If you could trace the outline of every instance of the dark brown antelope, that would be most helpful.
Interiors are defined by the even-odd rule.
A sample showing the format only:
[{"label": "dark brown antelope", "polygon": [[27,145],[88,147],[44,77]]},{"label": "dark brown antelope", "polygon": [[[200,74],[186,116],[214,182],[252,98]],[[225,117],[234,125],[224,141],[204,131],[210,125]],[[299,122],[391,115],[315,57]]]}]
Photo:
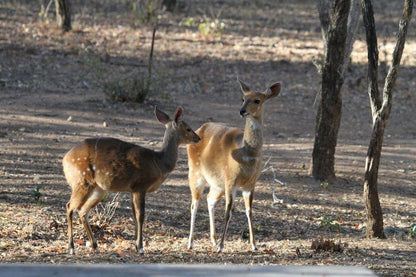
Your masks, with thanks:
[{"label": "dark brown antelope", "polygon": [[214,209],[215,205],[220,198],[225,194],[225,221],[218,251],[222,252],[226,233],[231,215],[232,205],[237,190],[241,190],[244,199],[252,249],[256,251],[252,219],[252,202],[256,182],[261,173],[262,165],[263,123],[263,106],[266,101],[277,96],[280,91],[280,83],[275,83],[264,92],[253,92],[244,82],[239,81],[243,94],[243,103],[239,114],[246,119],[244,131],[237,128],[228,127],[218,123],[205,123],[196,132],[202,140],[197,144],[187,146],[189,170],[189,184],[192,196],[191,213],[191,222],[188,249],[193,248],[193,235],[198,204],[205,186],[208,185],[210,189],[207,198],[210,223],[210,236],[212,243],[216,246],[216,237]]},{"label": "dark brown antelope", "polygon": [[73,211],[77,210],[87,234],[93,251],[97,250],[97,244],[88,221],[88,212],[100,202],[108,191],[117,192],[130,192],[132,196],[132,207],[135,223],[136,247],[139,253],[144,253],[143,249],[142,230],[145,213],[145,195],[158,189],[175,166],[178,158],[178,148],[180,144],[197,143],[201,139],[181,118],[183,111],[180,107],[175,111],[174,119],[170,120],[169,116],[156,107],[155,114],[159,122],[166,127],[161,151],[152,150],[113,138],[95,138],[87,139],[71,149],[63,158],[63,169],[66,179],[72,190],[70,201],[66,205],[67,211],[69,247],[69,253],[74,254],[74,249],[72,219]]}]

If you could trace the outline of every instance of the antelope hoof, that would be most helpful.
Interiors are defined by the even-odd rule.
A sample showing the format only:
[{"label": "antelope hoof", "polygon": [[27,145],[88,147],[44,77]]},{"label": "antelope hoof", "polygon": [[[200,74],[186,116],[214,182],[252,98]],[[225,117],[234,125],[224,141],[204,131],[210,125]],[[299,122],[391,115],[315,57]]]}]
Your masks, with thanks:
[{"label": "antelope hoof", "polygon": [[217,251],[217,253],[222,253],[223,249],[222,247],[219,247]]},{"label": "antelope hoof", "polygon": [[141,247],[138,251],[139,254],[142,255],[144,254],[144,249],[142,248]]},{"label": "antelope hoof", "polygon": [[75,248],[70,248],[69,250],[69,254],[72,255],[74,255],[75,254],[74,249]]},{"label": "antelope hoof", "polygon": [[193,243],[191,242],[189,242],[187,248],[190,249],[188,250],[193,249]]},{"label": "antelope hoof", "polygon": [[211,242],[213,246],[216,246],[217,244],[216,240],[214,239],[212,239]]},{"label": "antelope hoof", "polygon": [[257,251],[258,249],[256,245],[252,245],[252,251]]}]

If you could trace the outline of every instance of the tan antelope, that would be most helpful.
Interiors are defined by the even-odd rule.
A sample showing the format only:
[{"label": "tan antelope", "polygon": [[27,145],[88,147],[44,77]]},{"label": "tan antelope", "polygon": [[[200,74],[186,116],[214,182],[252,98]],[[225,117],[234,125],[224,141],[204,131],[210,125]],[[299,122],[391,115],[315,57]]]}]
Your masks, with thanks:
[{"label": "tan antelope", "polygon": [[135,224],[136,248],[139,253],[144,253],[143,248],[142,230],[145,213],[145,195],[158,189],[175,166],[178,158],[178,148],[180,144],[197,143],[201,139],[181,118],[183,111],[180,107],[175,111],[174,119],[170,120],[169,116],[156,107],[155,114],[159,122],[166,127],[161,151],[152,150],[113,138],[93,138],[85,140],[71,149],[63,158],[63,168],[66,179],[72,190],[70,201],[66,205],[67,211],[69,246],[69,253],[73,255],[74,249],[72,219],[73,211],[77,210],[87,234],[93,251],[98,247],[88,222],[88,211],[102,201],[107,191],[118,192],[130,192],[132,196],[132,207]]},{"label": "tan antelope", "polygon": [[191,222],[188,249],[193,248],[193,235],[198,204],[206,184],[210,189],[207,197],[210,225],[210,234],[211,242],[216,246],[216,236],[214,211],[215,205],[220,198],[225,194],[225,222],[218,252],[222,252],[226,233],[231,215],[233,202],[237,190],[241,190],[244,199],[252,249],[256,251],[252,219],[252,202],[256,182],[261,173],[262,165],[263,123],[263,106],[266,101],[277,96],[280,91],[280,83],[275,83],[264,92],[254,92],[243,82],[239,81],[243,95],[243,102],[240,111],[240,115],[246,118],[244,131],[218,123],[204,123],[196,132],[202,140],[197,144],[187,146],[189,173],[189,184],[192,196],[191,213]]}]

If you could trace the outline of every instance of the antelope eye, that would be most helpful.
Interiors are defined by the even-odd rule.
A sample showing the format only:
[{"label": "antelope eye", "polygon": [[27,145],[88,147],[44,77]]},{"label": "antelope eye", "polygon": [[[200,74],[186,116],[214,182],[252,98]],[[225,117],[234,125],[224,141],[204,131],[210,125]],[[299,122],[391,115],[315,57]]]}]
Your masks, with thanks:
[{"label": "antelope eye", "polygon": [[241,101],[244,102],[244,98],[242,98]]},{"label": "antelope eye", "polygon": [[254,102],[256,104],[260,104],[260,100],[259,99],[255,99]]},{"label": "antelope eye", "polygon": [[187,132],[191,132],[193,130],[191,128],[187,128],[186,130]]}]

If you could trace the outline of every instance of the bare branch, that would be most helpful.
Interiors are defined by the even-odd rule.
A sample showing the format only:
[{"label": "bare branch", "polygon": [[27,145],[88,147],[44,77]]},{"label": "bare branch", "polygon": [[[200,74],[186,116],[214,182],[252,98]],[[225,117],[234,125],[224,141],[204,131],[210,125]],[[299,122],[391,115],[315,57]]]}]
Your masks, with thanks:
[{"label": "bare branch", "polygon": [[394,49],[392,62],[388,73],[386,78],[383,93],[383,104],[380,111],[380,115],[384,118],[388,118],[391,109],[392,101],[393,88],[395,84],[397,77],[398,70],[404,48],[408,27],[411,17],[413,4],[413,0],[405,0],[403,14],[401,21],[400,19],[399,28],[395,49]]},{"label": "bare branch", "polygon": [[312,61],[313,64],[316,68],[319,74],[322,74],[322,62],[315,58],[313,58]]},{"label": "bare branch", "polygon": [[152,37],[151,48],[149,56],[148,67],[148,72],[146,88],[146,89],[148,93],[151,84],[152,76],[152,70],[153,56],[155,37],[157,28],[157,24],[156,23],[153,27]]},{"label": "bare branch", "polygon": [[378,50],[377,37],[375,28],[374,15],[371,0],[361,0],[363,19],[366,31],[366,36],[368,55],[368,87],[368,91],[372,112],[373,124],[377,113],[381,106],[381,97],[379,92],[378,83],[378,57],[379,59]]}]

